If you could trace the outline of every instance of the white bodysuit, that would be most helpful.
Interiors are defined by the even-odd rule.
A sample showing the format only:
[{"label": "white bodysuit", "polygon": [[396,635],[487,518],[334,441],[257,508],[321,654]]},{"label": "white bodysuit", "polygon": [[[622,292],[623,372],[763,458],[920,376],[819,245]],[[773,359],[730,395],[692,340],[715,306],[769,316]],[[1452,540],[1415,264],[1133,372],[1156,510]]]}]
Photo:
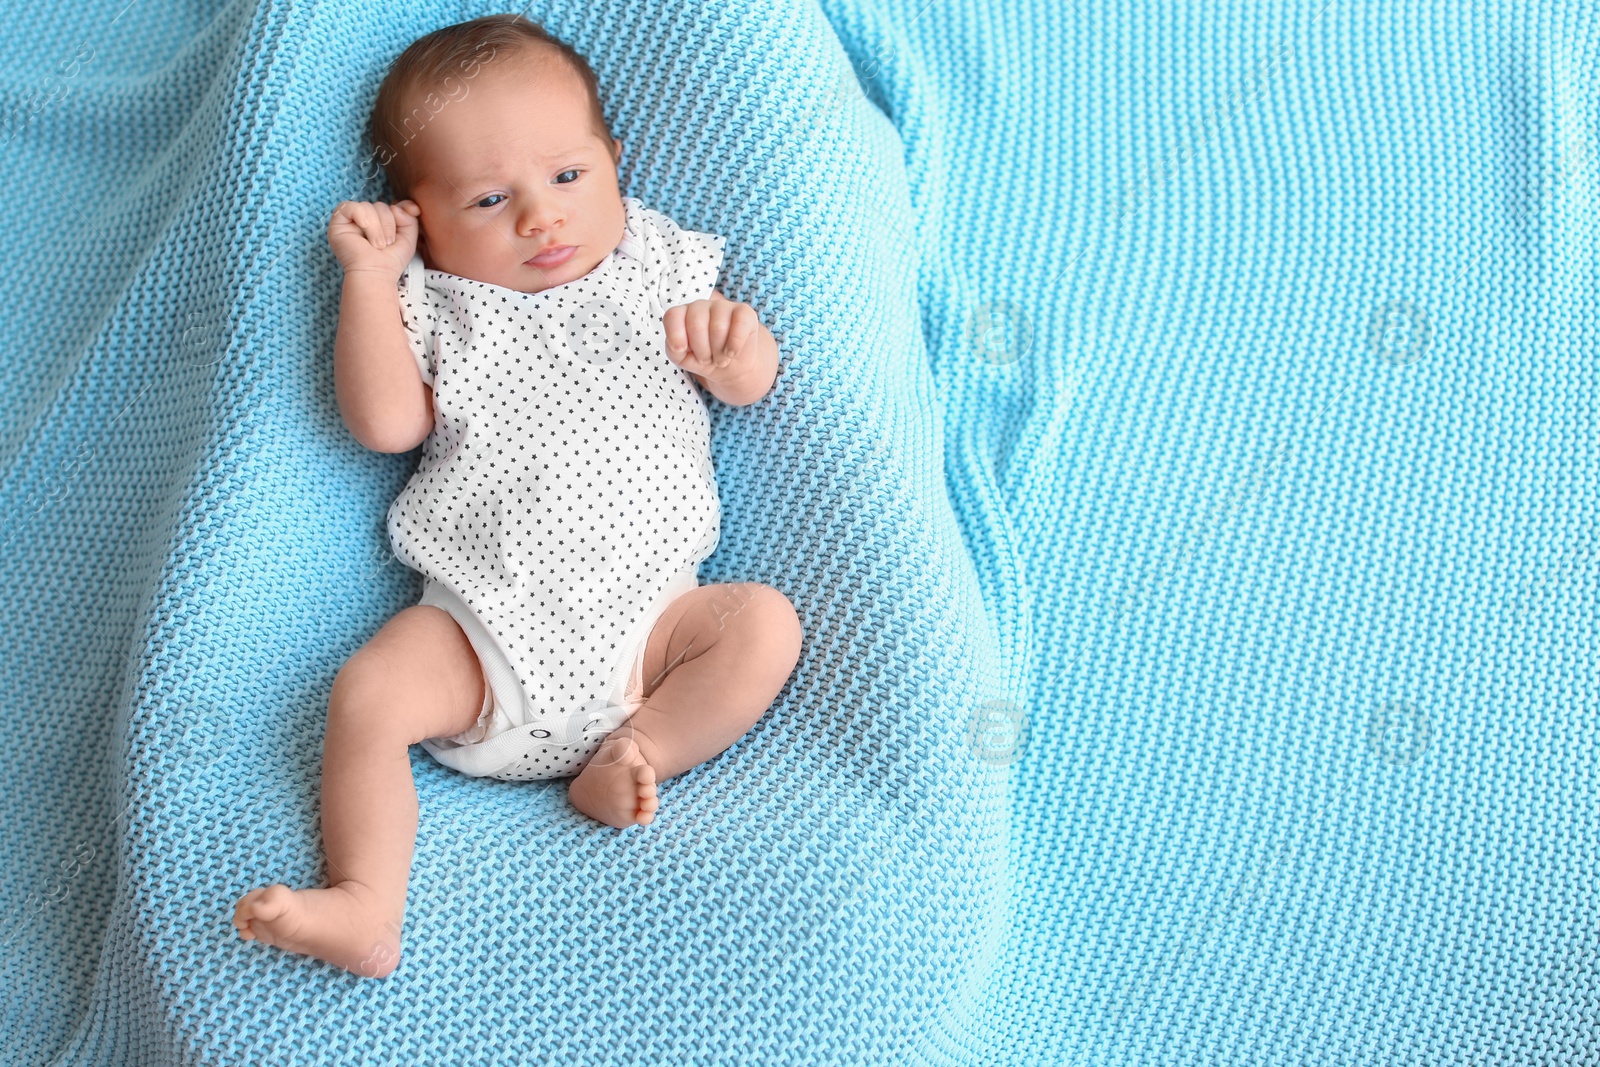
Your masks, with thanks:
[{"label": "white bodysuit", "polygon": [[487,694],[478,722],[465,733],[421,742],[439,762],[469,775],[518,780],[564,777],[580,771],[608,733],[637,710],[645,639],[668,602],[697,585],[697,567],[720,540],[720,508],[711,457],[709,414],[696,381],[666,356],[662,314],[669,307],[709,297],[721,267],[725,238],[682,228],[628,196],[624,237],[607,258],[582,278],[531,294],[427,268],[416,255],[399,283],[402,317],[422,379],[432,386],[435,420],[416,472],[388,510],[388,533],[396,557],[425,576],[421,603],[439,605],[461,625],[483,665]]}]

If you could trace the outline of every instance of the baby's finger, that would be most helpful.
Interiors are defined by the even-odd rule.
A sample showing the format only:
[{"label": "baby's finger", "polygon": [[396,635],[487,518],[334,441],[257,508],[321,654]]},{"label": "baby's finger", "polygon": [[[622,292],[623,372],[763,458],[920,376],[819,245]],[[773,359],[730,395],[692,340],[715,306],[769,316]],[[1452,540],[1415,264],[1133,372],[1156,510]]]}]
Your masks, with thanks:
[{"label": "baby's finger", "polygon": [[741,302],[723,300],[712,306],[718,324],[714,335],[715,346],[714,353],[716,365],[720,370],[739,356],[755,319],[754,310]]},{"label": "baby's finger", "polygon": [[727,330],[726,320],[718,311],[715,304],[708,310],[706,335],[704,345],[700,350],[703,359],[708,367],[721,368],[726,362],[721,358],[721,354]]},{"label": "baby's finger", "polygon": [[663,324],[667,350],[670,358],[681,355],[685,350],[685,335],[683,327],[684,305],[679,305],[667,309],[663,317]]},{"label": "baby's finger", "polygon": [[388,213],[385,205],[373,203],[366,203],[362,205],[363,211],[363,231],[368,240],[374,247],[379,248],[383,247],[383,217]]},{"label": "baby's finger", "polygon": [[368,242],[376,246],[381,235],[381,225],[378,221],[376,212],[372,204],[364,202],[358,202],[353,205],[351,214],[352,219]]},{"label": "baby's finger", "polygon": [[350,201],[343,201],[337,206],[330,220],[329,229],[331,233],[348,225],[360,231],[359,203]]},{"label": "baby's finger", "polygon": [[380,248],[386,246],[394,242],[396,226],[393,209],[385,203],[377,212],[380,220],[381,236]]},{"label": "baby's finger", "polygon": [[755,335],[758,321],[752,309],[745,305],[750,314],[735,313],[732,317],[724,343],[724,349],[731,358],[742,358]]},{"label": "baby's finger", "polygon": [[711,306],[708,300],[699,300],[686,306],[686,315],[685,328],[690,349],[708,364],[714,351],[710,344],[709,331]]}]

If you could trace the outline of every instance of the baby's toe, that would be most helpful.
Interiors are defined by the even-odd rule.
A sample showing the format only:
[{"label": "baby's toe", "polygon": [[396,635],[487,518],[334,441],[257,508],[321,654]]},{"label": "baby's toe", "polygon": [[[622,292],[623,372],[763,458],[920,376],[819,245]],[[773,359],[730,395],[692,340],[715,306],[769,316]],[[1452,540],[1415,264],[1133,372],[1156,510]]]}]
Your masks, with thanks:
[{"label": "baby's toe", "polygon": [[247,939],[257,937],[257,931],[251,926],[252,920],[269,923],[282,917],[291,904],[292,894],[286,885],[276,884],[253,890],[241,897],[235,908],[234,924]]},{"label": "baby's toe", "polygon": [[255,915],[257,902],[265,891],[265,886],[251,890],[239,898],[236,902],[233,914],[234,925],[243,928],[243,924]]},{"label": "baby's toe", "polygon": [[641,824],[651,823],[659,806],[657,790],[652,769],[647,766],[639,769],[641,773],[636,776],[637,800],[635,818]]}]

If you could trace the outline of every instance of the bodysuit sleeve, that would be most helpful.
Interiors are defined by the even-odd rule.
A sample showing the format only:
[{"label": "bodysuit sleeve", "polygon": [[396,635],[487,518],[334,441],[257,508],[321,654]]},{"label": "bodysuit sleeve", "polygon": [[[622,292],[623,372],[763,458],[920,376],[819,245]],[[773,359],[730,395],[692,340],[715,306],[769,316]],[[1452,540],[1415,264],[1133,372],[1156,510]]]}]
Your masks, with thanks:
[{"label": "bodysuit sleeve", "polygon": [[660,314],[671,307],[701,299],[708,299],[721,270],[727,238],[720,235],[684,229],[662,213],[650,211],[643,234],[646,251],[645,277],[652,296],[657,302]]},{"label": "bodysuit sleeve", "polygon": [[433,387],[438,343],[438,315],[433,296],[424,283],[424,266],[420,254],[414,256],[399,281],[399,300],[402,320],[410,348],[422,379],[428,386]]}]

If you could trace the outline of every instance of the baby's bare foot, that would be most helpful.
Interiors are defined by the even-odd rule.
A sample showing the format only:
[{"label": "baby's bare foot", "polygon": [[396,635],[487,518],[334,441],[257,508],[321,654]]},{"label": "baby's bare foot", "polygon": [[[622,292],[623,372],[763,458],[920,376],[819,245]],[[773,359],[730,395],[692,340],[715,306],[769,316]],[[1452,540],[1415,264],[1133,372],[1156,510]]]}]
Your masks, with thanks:
[{"label": "baby's bare foot", "polygon": [[625,725],[611,733],[585,767],[569,786],[569,800],[582,813],[616,828],[651,823],[658,805],[655,772],[640,744],[635,741],[638,732]]},{"label": "baby's bare foot", "polygon": [[285,884],[275,884],[250,891],[237,901],[232,922],[244,940],[256,939],[271,946],[316,957],[364,977],[383,978],[392,972],[399,963],[399,921],[384,915],[374,901],[372,891],[359,883],[348,881],[323,889],[290,890]]}]

